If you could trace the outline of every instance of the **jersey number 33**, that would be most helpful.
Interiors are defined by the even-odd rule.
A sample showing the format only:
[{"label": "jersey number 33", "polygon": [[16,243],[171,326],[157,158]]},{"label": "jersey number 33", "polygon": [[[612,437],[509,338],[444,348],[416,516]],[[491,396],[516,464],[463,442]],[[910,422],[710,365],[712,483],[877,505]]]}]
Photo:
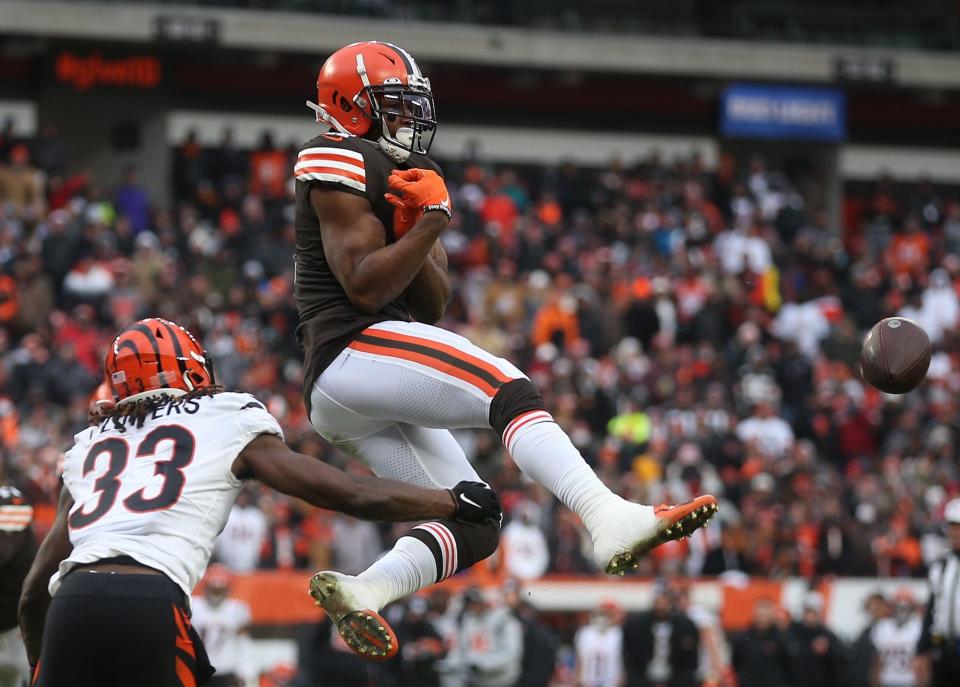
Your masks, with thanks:
[{"label": "jersey number 33", "polygon": [[[97,496],[96,503],[88,503],[70,515],[68,522],[71,529],[80,529],[97,521],[114,507],[131,455],[134,461],[155,460],[154,475],[161,478],[157,486],[143,487],[123,499],[122,504],[129,512],[144,513],[170,508],[180,499],[186,479],[183,469],[193,461],[196,444],[194,436],[188,429],[179,425],[160,426],[146,434],[133,451],[129,441],[119,437],[109,437],[95,443],[90,448],[83,462],[82,473],[84,477],[95,471],[100,475],[93,484],[93,491]],[[170,444],[169,460],[157,460],[157,452],[165,442]]]}]

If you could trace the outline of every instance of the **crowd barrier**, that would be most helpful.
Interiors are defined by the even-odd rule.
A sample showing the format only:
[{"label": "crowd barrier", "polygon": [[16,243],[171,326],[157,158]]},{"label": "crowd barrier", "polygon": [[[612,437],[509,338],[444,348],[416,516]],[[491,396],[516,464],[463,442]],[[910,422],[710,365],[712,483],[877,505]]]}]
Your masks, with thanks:
[{"label": "crowd barrier", "polygon": [[[811,591],[818,591],[823,597],[826,624],[844,639],[853,639],[861,632],[867,621],[863,603],[870,594],[878,592],[888,596],[901,589],[909,589],[919,604],[924,603],[929,593],[924,579],[845,578],[820,580],[814,585],[808,579],[792,578],[773,580],[753,578],[737,573],[729,573],[721,577],[684,579],[684,584],[689,584],[692,603],[715,612],[726,630],[736,632],[749,624],[757,599],[769,599],[793,616],[799,612],[804,597]],[[545,612],[585,612],[597,607],[602,601],[613,600],[626,612],[648,609],[658,588],[657,580],[625,577],[619,578],[549,576],[521,583],[523,595],[533,606]],[[307,592],[310,571],[259,571],[251,574],[238,574],[234,579],[232,594],[250,604],[254,627],[312,623],[321,616]],[[501,580],[483,575],[461,574],[441,584],[454,592],[468,585],[477,585],[489,588],[499,586]]]}]

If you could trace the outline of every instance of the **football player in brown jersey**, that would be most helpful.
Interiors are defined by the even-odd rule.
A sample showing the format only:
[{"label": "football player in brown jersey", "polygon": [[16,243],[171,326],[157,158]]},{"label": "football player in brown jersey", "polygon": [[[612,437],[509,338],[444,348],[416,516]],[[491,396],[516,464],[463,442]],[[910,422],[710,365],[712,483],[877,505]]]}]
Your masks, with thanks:
[{"label": "football player in brown jersey", "polygon": [[[453,206],[439,168],[427,155],[437,126],[431,85],[408,52],[387,42],[361,42],[344,47],[328,58],[318,75],[318,103],[309,103],[328,130],[303,146],[296,162],[296,261],[295,294],[300,320],[298,335],[305,351],[305,398],[314,428],[334,445],[364,461],[377,474],[424,486],[445,486],[479,478],[449,430],[459,428],[493,428],[500,436],[509,454],[525,474],[548,489],[581,517],[593,540],[596,564],[610,574],[636,567],[639,557],[660,543],[690,534],[716,513],[716,498],[704,495],[679,506],[633,504],[614,494],[599,480],[548,411],[537,389],[516,366],[433,324],[441,318],[451,294],[446,258],[438,239],[452,217]],[[356,577],[321,571],[311,579],[311,594],[341,628],[359,614],[369,619],[368,633],[341,632],[353,650],[372,658],[387,658],[378,648],[390,630],[376,612],[386,604],[451,575],[488,556],[497,547],[499,524],[475,525],[435,521],[415,527],[382,558]]]}]

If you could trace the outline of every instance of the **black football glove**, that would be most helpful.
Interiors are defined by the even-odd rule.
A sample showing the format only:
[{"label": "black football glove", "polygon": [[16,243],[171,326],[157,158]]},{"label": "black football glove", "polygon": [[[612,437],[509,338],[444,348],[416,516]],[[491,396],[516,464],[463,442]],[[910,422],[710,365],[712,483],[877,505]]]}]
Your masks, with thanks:
[{"label": "black football glove", "polygon": [[457,509],[454,515],[454,519],[477,524],[485,524],[492,522],[499,526],[502,521],[502,510],[498,495],[487,485],[481,482],[463,481],[450,490],[455,500]]}]

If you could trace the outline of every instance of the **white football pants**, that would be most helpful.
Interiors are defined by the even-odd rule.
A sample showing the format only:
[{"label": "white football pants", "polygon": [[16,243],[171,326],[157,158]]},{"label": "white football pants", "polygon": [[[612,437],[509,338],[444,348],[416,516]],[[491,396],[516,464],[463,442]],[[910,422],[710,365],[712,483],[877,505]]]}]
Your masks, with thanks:
[{"label": "white football pants", "polygon": [[480,480],[448,429],[489,428],[489,409],[497,388],[508,381],[525,377],[514,365],[477,347],[464,337],[426,324],[390,321],[368,327],[337,357],[315,382],[311,394],[311,423],[320,434],[338,448],[366,463],[377,475],[428,488],[449,488],[463,480]]}]

